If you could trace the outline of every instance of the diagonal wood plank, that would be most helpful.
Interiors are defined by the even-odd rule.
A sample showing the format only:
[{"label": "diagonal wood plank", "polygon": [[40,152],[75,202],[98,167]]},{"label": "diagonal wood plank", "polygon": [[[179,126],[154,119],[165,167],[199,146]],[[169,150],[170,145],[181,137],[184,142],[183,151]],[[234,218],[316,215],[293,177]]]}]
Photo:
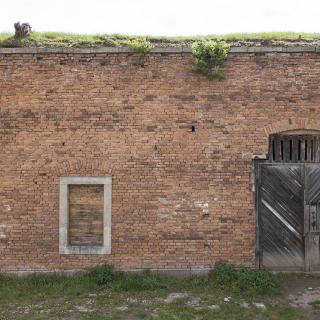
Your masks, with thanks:
[{"label": "diagonal wood plank", "polygon": [[269,164],[261,165],[260,171],[261,181],[259,191],[259,201],[261,230],[260,239],[262,254],[262,266],[269,269],[298,270],[302,270],[304,266],[304,240],[303,236],[304,228],[304,184],[303,165],[297,164]]}]

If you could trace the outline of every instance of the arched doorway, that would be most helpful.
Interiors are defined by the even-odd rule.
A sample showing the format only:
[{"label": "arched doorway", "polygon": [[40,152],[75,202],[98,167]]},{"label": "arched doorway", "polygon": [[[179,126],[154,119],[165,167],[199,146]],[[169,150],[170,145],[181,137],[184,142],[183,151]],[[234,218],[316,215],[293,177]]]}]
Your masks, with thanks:
[{"label": "arched doorway", "polygon": [[320,145],[320,131],[289,131],[270,135],[269,144],[268,159],[264,161],[259,161],[256,166],[257,199],[258,237],[258,255],[260,267],[272,270],[295,270],[316,271],[320,270]]}]

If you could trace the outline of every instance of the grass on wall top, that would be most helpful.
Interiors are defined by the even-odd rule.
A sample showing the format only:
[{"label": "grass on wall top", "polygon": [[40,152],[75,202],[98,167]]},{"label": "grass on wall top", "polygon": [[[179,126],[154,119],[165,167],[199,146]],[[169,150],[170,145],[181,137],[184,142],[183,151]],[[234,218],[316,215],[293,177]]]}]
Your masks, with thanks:
[{"label": "grass on wall top", "polygon": [[[221,35],[212,34],[205,36],[196,35],[194,36],[179,36],[175,37],[157,36],[146,36],[145,38],[151,42],[153,46],[167,46],[190,45],[195,41],[202,39],[224,40],[233,46],[246,45],[256,46],[263,45],[273,46],[271,45],[306,45],[320,42],[320,33],[306,33],[284,32],[264,32],[262,33],[233,33]],[[32,32],[30,36],[19,41],[14,39],[14,35],[9,33],[0,33],[0,47],[18,47],[22,46],[29,47],[79,47],[116,46],[123,46],[127,44],[128,40],[139,38],[138,36],[118,34],[106,34],[84,35],[69,33],[47,32]]]}]

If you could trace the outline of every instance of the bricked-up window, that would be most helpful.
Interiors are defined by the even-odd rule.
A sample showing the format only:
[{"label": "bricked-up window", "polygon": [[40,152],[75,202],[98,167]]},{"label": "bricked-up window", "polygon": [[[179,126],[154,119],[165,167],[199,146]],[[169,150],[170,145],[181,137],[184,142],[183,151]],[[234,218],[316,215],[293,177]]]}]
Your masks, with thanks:
[{"label": "bricked-up window", "polygon": [[59,235],[59,250],[61,254],[111,254],[111,177],[60,177],[60,212]]},{"label": "bricked-up window", "polygon": [[103,246],[103,219],[104,197],[104,185],[69,185],[69,222],[68,239],[69,245],[92,245]]}]

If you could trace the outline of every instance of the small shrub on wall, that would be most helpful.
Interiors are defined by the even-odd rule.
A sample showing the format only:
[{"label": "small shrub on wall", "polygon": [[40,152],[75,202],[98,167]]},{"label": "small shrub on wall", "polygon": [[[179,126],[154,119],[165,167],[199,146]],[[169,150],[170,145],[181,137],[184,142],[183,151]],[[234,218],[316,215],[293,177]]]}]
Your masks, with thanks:
[{"label": "small shrub on wall", "polygon": [[211,80],[222,80],[226,78],[225,74],[221,68],[222,63],[226,60],[230,47],[225,41],[218,42],[210,40],[203,40],[196,42],[192,45],[192,52],[194,63],[193,67],[194,71],[200,74],[207,76]]},{"label": "small shrub on wall", "polygon": [[131,40],[127,42],[128,45],[133,51],[136,55],[136,59],[134,60],[134,64],[141,65],[142,67],[144,63],[144,59],[147,53],[149,53],[152,48],[152,46],[150,42],[145,38],[141,37],[143,38],[138,38]]}]

